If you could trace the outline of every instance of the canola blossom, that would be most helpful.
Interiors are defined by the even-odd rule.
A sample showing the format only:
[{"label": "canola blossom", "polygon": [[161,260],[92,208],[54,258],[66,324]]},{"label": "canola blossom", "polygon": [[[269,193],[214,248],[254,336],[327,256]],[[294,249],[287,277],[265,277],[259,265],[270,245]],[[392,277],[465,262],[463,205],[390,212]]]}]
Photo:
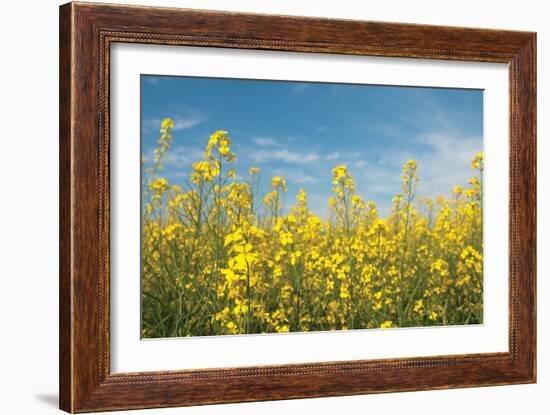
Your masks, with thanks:
[{"label": "canola blossom", "polygon": [[233,164],[236,156],[231,149],[232,142],[227,131],[217,131],[208,139],[202,159],[195,162],[187,179],[175,185],[160,175],[163,161],[171,149],[173,121],[166,119],[161,122],[160,136],[151,168],[147,168],[143,186],[142,240],[142,335],[146,338],[258,333],[271,333],[474,324],[482,323],[483,315],[483,192],[483,153],[473,155],[471,180],[452,189],[449,197],[421,197],[417,163],[411,159],[402,166],[402,191],[394,197],[391,213],[385,218],[379,216],[375,202],[366,201],[357,193],[352,173],[345,164],[333,167],[332,194],[328,201],[330,216],[324,220],[309,209],[305,189],[300,189],[291,207],[285,207],[287,189],[285,177],[269,177],[270,191],[261,195],[259,189],[260,167],[250,167],[246,178],[238,179]]}]

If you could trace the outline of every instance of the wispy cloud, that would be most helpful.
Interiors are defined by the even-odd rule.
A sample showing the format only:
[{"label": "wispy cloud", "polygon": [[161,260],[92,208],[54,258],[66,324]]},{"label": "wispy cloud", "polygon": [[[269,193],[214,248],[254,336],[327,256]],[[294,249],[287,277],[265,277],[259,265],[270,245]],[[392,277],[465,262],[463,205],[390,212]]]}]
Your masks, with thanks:
[{"label": "wispy cloud", "polygon": [[419,194],[433,196],[440,194],[448,194],[455,185],[464,185],[473,173],[470,168],[471,160],[477,152],[482,151],[482,141],[481,137],[456,134],[434,133],[417,135],[414,141],[418,144],[426,147],[425,151],[388,151],[386,155],[379,160],[382,170],[394,171],[409,159],[415,159],[418,165],[419,185]]},{"label": "wispy cloud", "polygon": [[[191,164],[200,160],[204,157],[203,152],[196,148],[192,148],[183,146],[177,146],[172,148],[163,161],[163,165],[168,168],[178,169],[183,168],[188,168]],[[151,163],[154,157],[154,152],[152,149],[145,154],[145,160],[146,164]],[[188,175],[188,171],[186,171],[180,175]]]},{"label": "wispy cloud", "polygon": [[319,180],[317,178],[304,174],[294,180],[295,183],[300,184],[310,184],[317,183]]},{"label": "wispy cloud", "polygon": [[301,93],[307,90],[309,86],[307,83],[297,83],[293,85],[292,90],[293,93]]},{"label": "wispy cloud", "polygon": [[[198,112],[192,111],[188,112],[183,114],[176,114],[172,115],[168,114],[166,115],[174,121],[174,126],[173,131],[176,131],[190,129],[203,122],[207,119],[205,116]],[[145,131],[151,131],[159,128],[162,121],[162,118],[150,118],[143,121],[143,127]]]},{"label": "wispy cloud", "polygon": [[257,163],[276,161],[292,164],[311,163],[320,159],[319,153],[313,152],[302,153],[298,152],[292,152],[287,149],[279,149],[277,150],[257,150],[250,153],[250,158]]},{"label": "wispy cloud", "polygon": [[253,137],[253,142],[259,146],[264,147],[273,147],[280,146],[280,143],[274,139],[267,137],[255,137],[254,139]]},{"label": "wispy cloud", "polygon": [[[304,170],[305,175],[310,177],[312,171],[319,172],[326,176],[327,168],[335,164],[345,164],[356,181],[358,193],[363,195],[366,200],[372,200],[377,202],[380,212],[384,215],[388,213],[391,208],[391,198],[401,191],[401,166],[410,159],[416,159],[418,166],[418,174],[420,181],[418,187],[418,195],[435,197],[439,194],[448,195],[455,185],[465,185],[473,173],[470,167],[471,160],[477,152],[482,151],[482,137],[456,133],[435,133],[419,134],[411,138],[410,144],[405,150],[401,147],[395,148],[386,148],[383,155],[375,155],[359,151],[347,152],[334,152],[326,154],[319,152],[320,158]],[[317,197],[310,205],[316,211],[322,211],[327,200]],[[316,183],[322,183],[327,180],[324,176],[322,181],[317,179]],[[327,161],[332,162],[327,167]]]},{"label": "wispy cloud", "polygon": [[144,78],[144,81],[151,85],[158,85],[160,83],[160,79],[157,77],[149,77],[149,76]]},{"label": "wispy cloud", "polygon": [[333,160],[335,160],[341,157],[340,153],[338,152],[333,152],[331,153],[330,153],[325,156],[324,155],[324,159],[328,161]]},{"label": "wispy cloud", "polygon": [[192,114],[190,115],[176,116],[173,118],[174,126],[173,130],[175,131],[193,128],[195,126],[201,123],[205,120],[205,117],[200,114]]},{"label": "wispy cloud", "polygon": [[470,164],[472,159],[476,153],[482,151],[482,141],[481,137],[473,137],[456,135],[434,134],[419,137],[419,141],[431,147],[432,151],[425,154],[419,157],[419,164],[425,165],[425,184],[424,189],[427,194],[435,195],[437,193],[449,193],[452,187],[459,184],[464,185],[473,173],[470,168]]}]

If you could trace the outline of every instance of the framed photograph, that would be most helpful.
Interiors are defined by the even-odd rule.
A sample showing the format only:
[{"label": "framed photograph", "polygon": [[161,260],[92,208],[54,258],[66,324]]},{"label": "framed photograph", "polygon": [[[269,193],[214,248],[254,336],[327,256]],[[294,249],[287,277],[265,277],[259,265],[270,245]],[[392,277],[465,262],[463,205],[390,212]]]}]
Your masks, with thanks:
[{"label": "framed photograph", "polygon": [[70,3],[60,7],[60,407],[68,413],[527,383],[536,382],[536,107],[536,34],[525,32],[81,3]]}]

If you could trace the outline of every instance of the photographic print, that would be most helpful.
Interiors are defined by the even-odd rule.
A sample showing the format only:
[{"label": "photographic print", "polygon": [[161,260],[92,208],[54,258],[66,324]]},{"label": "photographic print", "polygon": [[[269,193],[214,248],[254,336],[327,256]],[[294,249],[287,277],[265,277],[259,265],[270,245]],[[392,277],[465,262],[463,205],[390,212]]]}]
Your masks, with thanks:
[{"label": "photographic print", "polygon": [[465,89],[141,75],[141,323],[141,338],[158,338],[462,325],[483,323],[483,90]]}]

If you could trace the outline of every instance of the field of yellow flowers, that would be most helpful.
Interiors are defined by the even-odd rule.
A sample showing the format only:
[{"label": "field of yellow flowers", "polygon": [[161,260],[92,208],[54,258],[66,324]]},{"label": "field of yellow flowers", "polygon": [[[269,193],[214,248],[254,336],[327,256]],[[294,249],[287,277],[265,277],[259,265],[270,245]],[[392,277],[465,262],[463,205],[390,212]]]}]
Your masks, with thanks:
[{"label": "field of yellow flowers", "polygon": [[343,165],[333,167],[332,196],[328,201],[331,216],[324,220],[309,211],[305,190],[298,191],[294,205],[286,209],[282,199],[287,190],[284,177],[271,177],[271,190],[260,198],[258,182],[260,168],[250,167],[247,180],[237,180],[233,164],[235,158],[227,131],[218,131],[210,136],[203,159],[193,164],[192,171],[182,187],[171,183],[160,175],[163,161],[171,149],[173,121],[167,118],[163,120],[152,166],[146,169],[143,186],[142,241],[142,336],[146,338],[402,327],[471,324],[482,323],[483,251],[482,198],[483,154],[475,155],[472,162],[472,177],[466,187],[454,186],[450,198],[439,197],[435,200],[417,195],[417,166],[414,160],[406,161],[402,171],[402,192],[393,198],[393,209],[386,219],[379,217],[375,202],[365,202],[357,192],[351,172]]}]

